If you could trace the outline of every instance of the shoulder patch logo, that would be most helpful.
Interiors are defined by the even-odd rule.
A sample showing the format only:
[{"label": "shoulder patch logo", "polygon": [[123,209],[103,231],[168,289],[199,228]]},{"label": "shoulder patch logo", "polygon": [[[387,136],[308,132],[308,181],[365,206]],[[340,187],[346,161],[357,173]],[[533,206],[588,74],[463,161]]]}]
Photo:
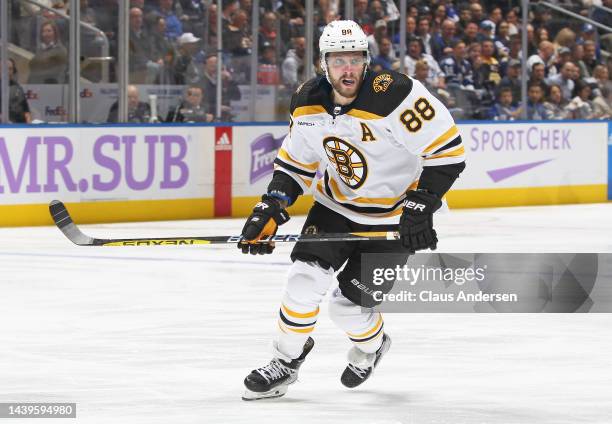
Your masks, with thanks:
[{"label": "shoulder patch logo", "polygon": [[385,73],[375,77],[375,78],[373,82],[373,90],[377,93],[382,92],[386,92],[388,88],[393,81],[392,75]]}]

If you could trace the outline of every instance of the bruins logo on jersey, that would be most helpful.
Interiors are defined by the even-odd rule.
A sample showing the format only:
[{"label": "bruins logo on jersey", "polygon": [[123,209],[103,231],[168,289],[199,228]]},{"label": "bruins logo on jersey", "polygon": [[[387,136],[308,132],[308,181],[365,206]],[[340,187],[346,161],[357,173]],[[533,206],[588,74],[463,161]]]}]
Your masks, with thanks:
[{"label": "bruins logo on jersey", "polygon": [[346,185],[353,189],[357,189],[365,182],[367,175],[367,164],[364,155],[354,147],[342,139],[335,137],[327,137],[322,141],[329,160],[335,167],[340,177]]},{"label": "bruins logo on jersey", "polygon": [[374,78],[373,83],[373,90],[377,93],[382,92],[386,92],[388,88],[393,81],[392,75],[385,73]]}]

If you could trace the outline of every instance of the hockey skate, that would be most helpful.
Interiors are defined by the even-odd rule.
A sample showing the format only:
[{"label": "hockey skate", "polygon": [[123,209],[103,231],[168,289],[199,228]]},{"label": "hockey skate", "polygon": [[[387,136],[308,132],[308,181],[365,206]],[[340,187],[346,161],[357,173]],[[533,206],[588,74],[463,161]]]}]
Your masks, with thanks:
[{"label": "hockey skate", "polygon": [[277,357],[273,358],[268,365],[254,370],[245,378],[244,382],[246,389],[242,399],[246,401],[280,397],[286,393],[289,385],[297,381],[299,369],[308,354],[312,349],[314,345],[314,341],[310,336],[304,345],[302,354],[297,358],[290,361],[287,361]]},{"label": "hockey skate", "polygon": [[367,380],[371,375],[381,359],[389,349],[391,345],[391,338],[385,333],[380,347],[375,353],[367,354],[361,351],[356,347],[352,347],[348,355],[349,364],[345,369],[341,377],[341,381],[343,385],[349,388],[357,387]]}]

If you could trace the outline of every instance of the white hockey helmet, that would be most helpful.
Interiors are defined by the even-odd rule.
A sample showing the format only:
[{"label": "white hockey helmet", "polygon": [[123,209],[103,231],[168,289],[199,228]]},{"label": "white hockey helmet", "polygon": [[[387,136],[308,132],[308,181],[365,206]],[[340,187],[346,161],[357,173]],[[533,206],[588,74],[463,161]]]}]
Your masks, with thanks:
[{"label": "white hockey helmet", "polygon": [[367,67],[370,62],[370,57],[367,38],[361,27],[355,22],[351,20],[340,20],[330,22],[324,29],[319,41],[320,59],[321,67],[324,71],[329,82],[328,70],[326,60],[327,53],[334,52],[357,51],[365,51],[367,59],[366,66],[364,70],[364,77]]}]

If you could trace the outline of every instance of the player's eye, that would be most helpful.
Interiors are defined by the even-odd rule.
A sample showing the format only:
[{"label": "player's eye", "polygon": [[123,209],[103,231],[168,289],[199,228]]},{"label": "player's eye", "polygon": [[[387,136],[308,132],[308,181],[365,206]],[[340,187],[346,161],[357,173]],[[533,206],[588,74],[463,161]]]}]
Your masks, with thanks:
[{"label": "player's eye", "polygon": [[343,58],[336,58],[332,59],[331,64],[332,67],[339,68],[344,67],[348,64],[353,67],[363,65],[365,62],[365,58],[361,57],[354,57],[348,60],[347,60]]}]

